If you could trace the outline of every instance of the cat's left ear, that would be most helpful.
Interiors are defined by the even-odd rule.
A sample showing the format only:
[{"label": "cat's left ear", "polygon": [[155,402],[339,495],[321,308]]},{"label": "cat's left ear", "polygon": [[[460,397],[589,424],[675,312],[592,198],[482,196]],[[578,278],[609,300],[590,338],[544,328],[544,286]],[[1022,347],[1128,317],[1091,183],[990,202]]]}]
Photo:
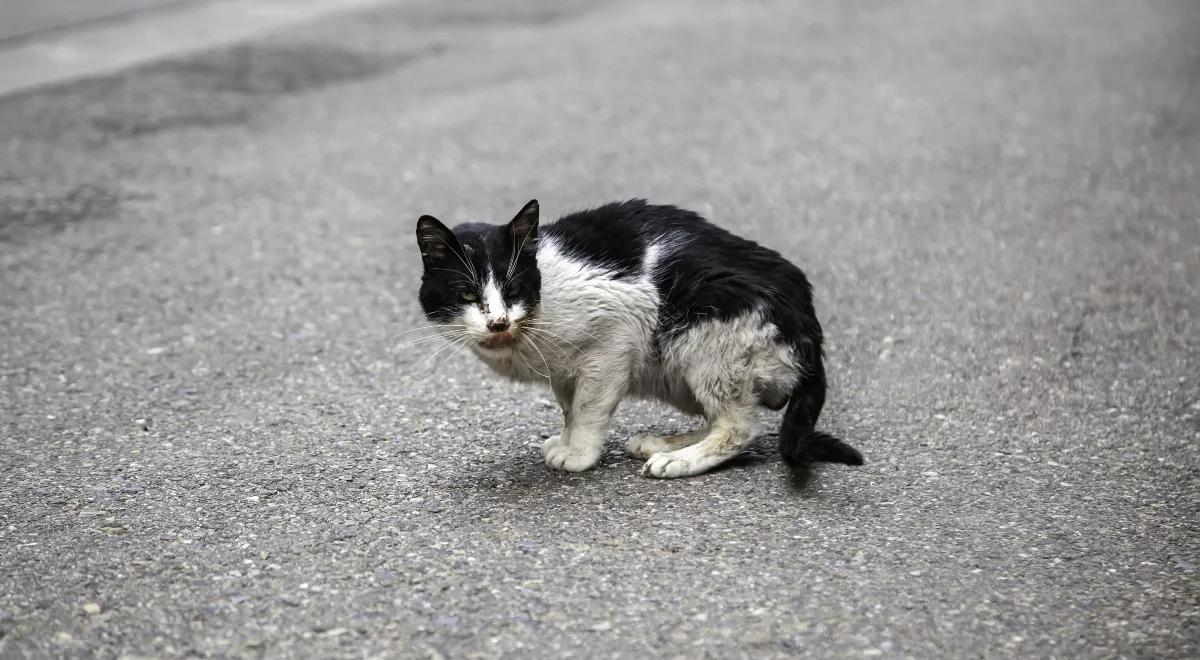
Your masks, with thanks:
[{"label": "cat's left ear", "polygon": [[522,251],[536,253],[539,218],[539,202],[535,199],[529,201],[510,222],[508,226],[515,245]]}]

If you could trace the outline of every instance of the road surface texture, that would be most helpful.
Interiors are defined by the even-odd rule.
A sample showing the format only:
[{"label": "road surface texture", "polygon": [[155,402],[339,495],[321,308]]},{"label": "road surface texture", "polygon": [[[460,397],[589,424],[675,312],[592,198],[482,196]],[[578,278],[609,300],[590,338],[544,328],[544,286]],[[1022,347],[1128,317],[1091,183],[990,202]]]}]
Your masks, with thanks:
[{"label": "road surface texture", "polygon": [[[229,47],[0,98],[0,656],[217,657],[1196,657],[1200,646],[1200,6],[1190,0],[1011,2],[453,2],[414,0],[322,19]],[[725,470],[679,482],[644,479],[621,445],[632,433],[685,430],[696,422],[653,404],[629,403],[619,411],[601,467],[580,475],[549,471],[536,446],[560,424],[547,392],[497,381],[469,356],[410,342],[401,332],[424,324],[416,303],[415,218],[507,220],[528,198],[540,198],[546,217],[633,195],[686,206],[785,253],[809,272],[827,333],[831,394],[821,425],[862,449],[868,465],[790,475],[767,438]]]}]

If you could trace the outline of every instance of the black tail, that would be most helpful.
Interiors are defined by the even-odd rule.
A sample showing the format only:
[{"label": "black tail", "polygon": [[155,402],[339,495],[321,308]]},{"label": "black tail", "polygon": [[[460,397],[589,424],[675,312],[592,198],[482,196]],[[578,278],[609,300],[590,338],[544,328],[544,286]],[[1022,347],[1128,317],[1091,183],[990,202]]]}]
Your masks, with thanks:
[{"label": "black tail", "polygon": [[815,462],[830,462],[861,466],[864,462],[862,453],[834,436],[814,430],[816,423],[824,403],[826,383],[822,362],[819,357],[810,363],[810,371],[804,375],[794,389],[784,414],[779,436],[779,446],[781,454],[785,461],[794,466],[805,465]]}]

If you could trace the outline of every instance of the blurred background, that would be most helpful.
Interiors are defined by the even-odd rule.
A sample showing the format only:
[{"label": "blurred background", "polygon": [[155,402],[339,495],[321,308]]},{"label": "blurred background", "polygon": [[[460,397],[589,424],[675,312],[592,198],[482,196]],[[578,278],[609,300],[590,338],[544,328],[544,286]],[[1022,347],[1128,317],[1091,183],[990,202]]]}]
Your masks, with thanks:
[{"label": "blurred background", "polygon": [[5,6],[3,23],[0,27],[0,38],[10,42],[15,37],[30,38],[57,30],[63,30],[82,26],[98,20],[128,18],[140,10],[177,6],[189,0],[106,0],[98,2],[89,0],[9,0]]},{"label": "blurred background", "polygon": [[[1193,0],[1013,2],[708,0],[7,1],[0,5],[0,656],[471,656],[1194,657],[1199,650],[1200,336],[1200,5]],[[826,334],[831,389],[821,426],[861,448],[869,464],[794,481],[767,440],[723,471],[671,484],[642,479],[620,448],[631,434],[688,430],[697,422],[654,404],[623,405],[601,467],[577,476],[546,470],[536,448],[560,423],[547,392],[498,382],[470,357],[407,344],[398,334],[425,323],[416,304],[415,218],[503,221],[536,196],[545,221],[577,209],[635,196],[689,208],[786,254],[809,274]]]}]

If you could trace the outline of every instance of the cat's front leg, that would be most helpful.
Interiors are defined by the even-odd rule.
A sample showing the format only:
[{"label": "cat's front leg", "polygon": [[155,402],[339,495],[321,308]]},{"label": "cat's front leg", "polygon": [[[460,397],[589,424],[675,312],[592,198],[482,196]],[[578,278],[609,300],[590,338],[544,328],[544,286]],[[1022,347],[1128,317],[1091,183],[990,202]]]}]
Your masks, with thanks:
[{"label": "cat's front leg", "polygon": [[564,425],[569,424],[572,404],[573,404],[575,393],[575,380],[558,379],[551,382],[551,388],[564,417]]},{"label": "cat's front leg", "polygon": [[543,455],[547,456],[553,447],[561,444],[571,418],[571,408],[574,397],[575,387],[574,380],[558,379],[551,381],[551,389],[563,415],[564,423],[563,431],[544,440],[541,447]]},{"label": "cat's front leg", "polygon": [[[607,429],[612,416],[627,388],[625,383],[617,379],[583,375],[576,381],[564,406],[564,428],[560,436],[550,438],[543,445],[543,454],[547,465],[555,469],[575,472],[587,470],[595,465],[600,458]],[[561,404],[565,401],[556,387],[555,392]]]}]

